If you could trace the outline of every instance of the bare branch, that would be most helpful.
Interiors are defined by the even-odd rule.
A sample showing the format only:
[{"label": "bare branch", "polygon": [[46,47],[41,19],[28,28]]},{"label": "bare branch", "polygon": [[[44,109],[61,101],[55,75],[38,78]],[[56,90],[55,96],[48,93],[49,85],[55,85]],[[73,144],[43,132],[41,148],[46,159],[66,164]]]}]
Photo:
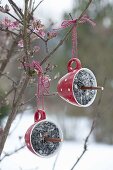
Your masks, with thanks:
[{"label": "bare branch", "polygon": [[[24,26],[23,35],[24,47],[25,57],[23,59],[25,60],[23,61],[29,64],[29,60],[28,49],[28,44],[29,40],[27,39],[29,39],[27,31],[27,25],[29,21],[28,20],[28,0],[25,0],[25,4],[24,15]],[[29,70],[29,67],[28,68]]]},{"label": "bare branch", "polygon": [[59,155],[60,152],[59,151],[55,159],[52,169],[53,170],[55,169],[56,165]]},{"label": "bare branch", "polygon": [[23,24],[20,20],[10,13],[8,12],[5,13],[7,14],[20,23]]},{"label": "bare branch", "polygon": [[9,74],[5,73],[2,73],[1,76],[4,76],[14,84],[17,85],[17,82],[11,77],[7,75]]},{"label": "bare branch", "polygon": [[49,52],[48,45],[48,41],[46,41],[45,44],[46,53],[48,54]]},{"label": "bare branch", "polygon": [[5,158],[10,156],[16,153],[24,148],[25,148],[26,145],[25,144],[20,147],[9,153],[5,153],[5,154],[0,160],[0,162],[4,160]]},{"label": "bare branch", "polygon": [[15,48],[13,47],[16,47],[18,39],[18,36],[13,42],[10,49],[7,54],[6,58],[2,64],[0,70],[0,76],[1,78],[2,74],[6,67],[8,63],[11,58]]},{"label": "bare branch", "polygon": [[[43,41],[46,42],[46,40],[38,34],[36,32],[32,32],[34,31],[28,27],[30,26],[27,25],[27,29],[31,31],[31,33],[36,35],[38,37]],[[16,18],[15,16],[8,12],[5,12],[9,15],[21,24],[24,25],[24,23]],[[4,29],[3,31],[5,31]],[[13,32],[12,31],[12,33],[13,33]]]},{"label": "bare branch", "polygon": [[5,126],[3,134],[1,135],[0,148],[0,156],[4,147],[5,142],[9,133],[10,128],[13,121],[16,115],[18,110],[18,106],[20,102],[24,92],[26,88],[29,81],[29,76],[26,75],[26,78],[23,84],[17,97],[15,103],[14,101],[14,105],[13,105],[11,113],[9,114],[7,122]]},{"label": "bare branch", "polygon": [[73,170],[78,163],[81,159],[87,150],[88,145],[87,147],[87,145],[90,137],[95,127],[95,121],[94,119],[89,133],[85,140],[84,144],[84,148],[83,151],[75,163],[70,170]]},{"label": "bare branch", "polygon": [[29,0],[29,7],[28,5],[29,12],[30,12],[32,8],[32,4],[33,2],[32,1],[34,0]]},{"label": "bare branch", "polygon": [[78,19],[78,22],[80,20],[85,13],[86,11],[89,7],[93,0],[89,0],[89,1],[86,6],[86,7],[81,14]]},{"label": "bare branch", "polygon": [[20,103],[20,105],[18,106],[22,106],[30,102],[36,98],[36,95],[35,95],[29,99],[23,103],[24,102]]},{"label": "bare branch", "polygon": [[12,31],[7,29],[8,28],[5,29],[0,27],[0,30],[5,32],[8,33],[12,34],[16,36],[18,36],[18,34]]},{"label": "bare branch", "polygon": [[41,65],[49,59],[47,58],[50,58],[55,52],[64,42],[68,36],[72,31],[75,26],[76,25],[77,25],[80,20],[88,8],[92,1],[93,0],[89,0],[88,5],[87,3],[86,7],[77,20],[77,21],[70,29],[66,34],[62,40],[60,40],[60,41],[54,49],[42,60]]},{"label": "bare branch", "polygon": [[6,95],[1,98],[3,99],[0,99],[0,107],[4,104],[4,100],[15,90],[15,87],[12,87],[7,93]]},{"label": "bare branch", "polygon": [[35,11],[44,0],[41,0],[32,11],[32,13]]},{"label": "bare branch", "polygon": [[18,7],[13,0],[8,0],[11,5],[15,11],[15,8],[23,18],[23,16],[24,16],[20,8],[18,8]]}]

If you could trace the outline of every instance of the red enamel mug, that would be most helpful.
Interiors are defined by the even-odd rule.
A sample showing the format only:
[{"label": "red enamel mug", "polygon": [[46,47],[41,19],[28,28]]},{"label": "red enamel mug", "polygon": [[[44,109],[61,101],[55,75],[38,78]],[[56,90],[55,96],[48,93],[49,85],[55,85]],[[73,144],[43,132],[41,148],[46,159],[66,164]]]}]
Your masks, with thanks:
[{"label": "red enamel mug", "polygon": [[[67,68],[68,69],[68,73],[61,78],[58,83],[57,88],[58,93],[61,98],[73,105],[81,107],[85,107],[90,106],[93,102],[96,96],[97,90],[92,90],[89,88],[93,87],[97,87],[97,82],[95,76],[92,71],[86,68],[82,68],[80,60],[77,58],[71,58],[73,59],[69,60]],[[76,66],[75,68],[72,67],[73,63],[77,65]],[[84,88],[87,87],[87,89]]]},{"label": "red enamel mug", "polygon": [[59,127],[54,124],[53,122],[46,120],[46,114],[44,110],[40,110],[39,108],[35,114],[34,119],[35,123],[29,127],[26,133],[25,134],[25,141],[27,146],[30,151],[38,156],[42,157],[46,157],[51,156],[56,153],[59,149],[60,148],[63,136],[61,131]]}]

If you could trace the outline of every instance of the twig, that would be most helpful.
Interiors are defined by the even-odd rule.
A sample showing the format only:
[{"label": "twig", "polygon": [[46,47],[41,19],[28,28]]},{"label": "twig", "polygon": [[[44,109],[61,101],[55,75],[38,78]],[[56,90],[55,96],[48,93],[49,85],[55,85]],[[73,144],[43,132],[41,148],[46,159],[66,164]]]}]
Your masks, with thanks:
[{"label": "twig", "polygon": [[87,3],[86,7],[77,20],[77,21],[70,29],[66,34],[62,40],[60,40],[60,41],[54,49],[42,60],[41,65],[49,59],[47,58],[50,58],[55,52],[64,42],[75,26],[76,25],[77,25],[80,20],[88,8],[92,1],[93,0],[89,0],[88,5]]},{"label": "twig", "polygon": [[51,96],[57,96],[58,94],[58,92],[53,92],[55,93],[44,94],[45,97],[48,96],[46,97]]},{"label": "twig", "polygon": [[13,42],[9,51],[8,52],[7,56],[6,57],[6,61],[5,59],[1,66],[0,71],[0,78],[2,74],[6,67],[8,63],[11,58],[14,51],[14,47],[16,47],[18,39],[18,37],[16,37],[16,38]]},{"label": "twig", "polygon": [[78,22],[80,20],[85,13],[86,11],[89,7],[93,0],[89,0],[89,1],[86,6],[86,7],[81,14],[78,19]]},{"label": "twig", "polygon": [[12,31],[7,29],[6,27],[6,29],[2,28],[0,28],[0,30],[6,32],[7,33],[14,34],[12,35],[18,36],[18,34]]},{"label": "twig", "polygon": [[15,103],[16,98],[17,88],[14,88],[14,94],[12,104],[12,109]]},{"label": "twig", "polygon": [[56,166],[56,165],[59,155],[60,152],[58,152],[53,165],[52,170],[54,170]]},{"label": "twig", "polygon": [[41,0],[32,11],[32,13],[35,11],[44,0]]},{"label": "twig", "polygon": [[88,145],[87,147],[88,142],[93,130],[94,130],[95,126],[95,121],[94,119],[89,133],[85,140],[84,144],[84,148],[83,151],[79,157],[70,170],[73,170],[78,163],[81,159],[87,150]]},{"label": "twig", "polygon": [[[29,63],[29,58],[28,49],[29,43],[29,39],[27,31],[27,26],[29,21],[28,20],[28,0],[25,0],[25,4],[24,15],[24,26],[23,35],[24,49],[25,55],[23,59],[23,61],[27,63],[28,65]],[[27,67],[28,72],[30,72],[30,67]]]},{"label": "twig", "polygon": [[[23,34],[24,46],[24,50],[27,58],[28,56],[28,37],[27,30],[27,26],[28,22],[27,24],[28,20],[28,8],[27,10],[28,6],[28,0],[25,0],[25,4],[24,17],[24,29]],[[27,60],[26,62],[28,62]],[[27,59],[28,61],[28,58]]]},{"label": "twig", "polygon": [[[101,90],[101,94],[97,104],[96,110],[93,111],[96,113],[96,114],[92,124],[91,129],[88,135],[85,140],[84,145],[84,150],[83,151],[73,166],[70,170],[73,170],[74,168],[78,163],[83,156],[87,150],[87,144],[90,137],[95,127],[96,122],[98,117],[99,117],[98,109],[102,100],[102,94],[103,94]],[[106,76],[104,80],[103,86],[105,86],[106,78]]]},{"label": "twig", "polygon": [[9,91],[4,95],[6,96],[2,96],[2,99],[0,99],[0,108],[3,104],[6,97],[7,98],[15,89],[16,91],[17,83],[18,82],[16,82],[9,76],[5,73],[3,74],[1,74],[1,76],[5,76],[7,78],[12,82],[12,86]]},{"label": "twig", "polygon": [[35,0],[34,0],[32,4],[32,11],[33,11],[35,3]]},{"label": "twig", "polygon": [[24,16],[21,10],[22,9],[17,8],[19,7],[13,2],[15,1],[9,0],[8,0],[11,5],[13,8],[14,9],[15,9],[19,12],[22,17]]},{"label": "twig", "polygon": [[49,53],[48,46],[48,41],[45,41],[45,46],[47,55]]},{"label": "twig", "polygon": [[32,8],[32,4],[33,2],[32,1],[34,0],[30,0],[29,2],[29,6],[28,7],[30,13]]},{"label": "twig", "polygon": [[13,18],[20,23],[23,24],[20,20],[10,13],[8,12],[5,13],[7,14]]},{"label": "twig", "polygon": [[29,28],[28,28],[32,33],[33,34],[34,34],[38,37],[44,42],[46,42],[46,40],[38,34],[35,32],[33,32],[33,30]]},{"label": "twig", "polygon": [[73,18],[70,12],[69,14],[70,17],[73,21]]},{"label": "twig", "polygon": [[5,59],[0,59],[0,63],[3,63]]},{"label": "twig", "polygon": [[1,98],[3,99],[0,99],[0,108],[2,106],[5,99],[7,97],[15,90],[15,87],[12,87],[7,93],[6,95]]},{"label": "twig", "polygon": [[9,76],[8,77],[7,73],[3,73],[0,75],[5,77],[13,83],[13,84],[17,85],[17,82]]},{"label": "twig", "polygon": [[[46,40],[38,34],[36,32],[32,32],[34,31],[28,27],[30,26],[27,26],[27,29],[31,31],[31,33],[36,35],[38,37],[43,41],[46,42]],[[21,24],[24,25],[22,21],[19,20],[13,15],[8,12],[5,12],[9,15]]]},{"label": "twig", "polygon": [[36,95],[32,97],[23,103],[19,103],[21,104],[18,106],[22,106],[28,103],[36,98]]},{"label": "twig", "polygon": [[0,160],[0,162],[4,160],[3,159],[12,155],[16,153],[25,147],[26,145],[25,144],[20,147],[9,153],[5,153],[5,154]]},{"label": "twig", "polygon": [[5,126],[3,134],[1,135],[0,148],[0,156],[4,147],[5,142],[9,133],[10,128],[13,121],[16,115],[18,110],[18,106],[20,102],[24,92],[26,88],[29,81],[29,76],[26,75],[26,78],[21,88],[19,93],[13,106],[12,109],[11,113],[9,114],[7,122]]}]

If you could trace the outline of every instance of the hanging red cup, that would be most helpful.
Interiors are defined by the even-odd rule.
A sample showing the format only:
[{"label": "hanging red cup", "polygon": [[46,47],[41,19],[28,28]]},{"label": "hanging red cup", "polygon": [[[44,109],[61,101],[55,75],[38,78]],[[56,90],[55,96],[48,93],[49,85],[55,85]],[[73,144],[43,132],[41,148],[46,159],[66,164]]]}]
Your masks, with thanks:
[{"label": "hanging red cup", "polygon": [[57,125],[50,121],[46,120],[46,115],[45,111],[41,110],[37,110],[37,112],[35,114],[34,119],[35,123],[29,127],[25,135],[25,141],[28,148],[31,152],[41,157],[46,157],[51,156],[56,153],[59,149],[61,145],[62,139],[63,138],[62,133],[60,129]]},{"label": "hanging red cup", "polygon": [[[85,107],[90,106],[93,102],[96,96],[97,90],[98,89],[102,89],[102,87],[97,87],[97,82],[95,76],[92,71],[86,68],[82,68],[80,60],[77,58],[71,58],[73,59],[69,60],[67,68],[68,68],[68,73],[61,78],[58,83],[57,88],[58,93],[60,97],[64,99],[66,101],[74,105],[81,107]],[[76,64],[76,67],[74,68],[73,69],[72,64]]]}]

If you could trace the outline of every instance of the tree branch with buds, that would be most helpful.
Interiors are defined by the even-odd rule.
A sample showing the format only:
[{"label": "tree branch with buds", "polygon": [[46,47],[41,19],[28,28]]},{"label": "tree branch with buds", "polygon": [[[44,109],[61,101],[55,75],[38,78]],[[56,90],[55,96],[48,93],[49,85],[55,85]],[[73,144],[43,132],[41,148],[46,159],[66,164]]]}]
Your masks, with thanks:
[{"label": "tree branch with buds", "polygon": [[[15,35],[16,37],[14,41],[11,46],[10,50],[9,50],[5,60],[1,63],[0,72],[0,77],[1,77],[7,65],[13,54],[14,50],[17,45],[18,40],[22,37],[23,45],[21,41],[21,47],[23,50],[25,55],[23,57],[23,64],[24,68],[27,73],[25,76],[24,80],[20,87],[20,83],[14,91],[13,100],[11,111],[8,116],[8,118],[2,134],[1,136],[0,145],[0,156],[2,152],[7,138],[13,121],[15,118],[18,112],[18,108],[20,105],[22,98],[23,95],[27,86],[32,75],[32,74],[28,73],[30,72],[30,69],[26,69],[26,67],[24,64],[24,62],[28,64],[30,63],[30,59],[31,55],[30,56],[29,50],[31,34],[33,34],[37,36],[39,38],[45,43],[47,56],[45,56],[45,58],[39,63],[42,65],[49,59],[64,42],[69,35],[72,31],[74,26],[78,24],[80,20],[88,8],[92,1],[93,0],[89,0],[89,1],[85,9],[77,20],[77,21],[69,30],[65,35],[64,37],[50,53],[49,52],[47,45],[47,42],[51,39],[51,35],[49,34],[47,39],[44,38],[45,34],[43,27],[43,26],[40,21],[34,21],[33,18],[30,26],[30,24],[29,11],[28,12],[29,5],[28,7],[29,0],[25,0],[25,6],[24,13],[22,13],[22,10],[18,8],[18,7],[13,0],[8,0],[17,15],[18,15],[19,19],[12,15],[9,11],[4,11],[14,19],[20,23],[16,25],[16,26],[20,24],[22,25],[17,37],[17,33],[10,31],[11,28],[15,26],[14,24],[14,22],[12,26],[12,22],[9,21],[8,24],[10,24],[6,27],[9,27],[8,31],[5,29],[6,30],[1,30],[3,31],[9,32]],[[83,154],[85,153],[87,147],[86,146],[88,140],[90,135],[89,135],[86,140],[84,147],[84,151]],[[36,5],[36,8],[33,8],[33,12],[37,7]],[[2,12],[3,10],[4,9],[0,10]],[[32,24],[32,28],[30,27]],[[21,77],[20,81],[21,83],[21,79],[22,79]],[[45,140],[49,140],[51,139],[47,139]],[[58,139],[54,139],[54,141],[56,140]],[[92,128],[91,131],[92,133]]]}]

